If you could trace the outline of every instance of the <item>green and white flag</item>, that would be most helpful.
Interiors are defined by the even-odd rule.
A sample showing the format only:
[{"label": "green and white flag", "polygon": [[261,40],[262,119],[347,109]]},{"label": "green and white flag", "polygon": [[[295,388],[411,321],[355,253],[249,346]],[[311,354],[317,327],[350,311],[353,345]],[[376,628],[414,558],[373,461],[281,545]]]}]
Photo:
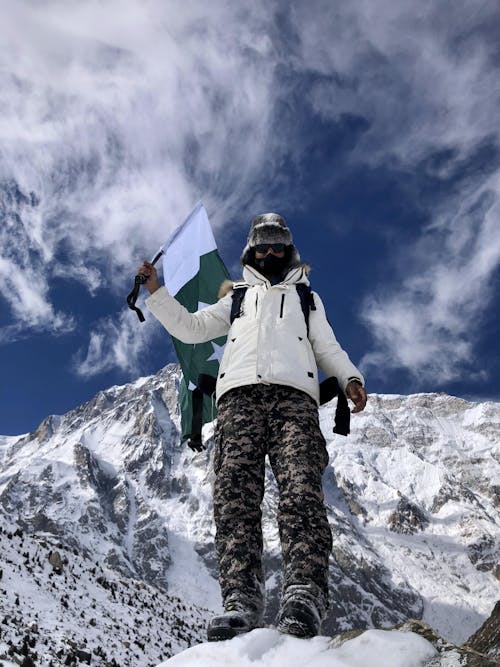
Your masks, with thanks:
[{"label": "green and white flag", "polygon": [[[218,253],[216,244],[205,208],[200,201],[182,224],[172,234],[162,247],[163,255],[163,274],[165,284],[170,294],[191,312],[195,312],[217,301],[219,288],[222,282],[230,277],[228,272]],[[187,440],[191,434],[192,422],[192,392],[197,386],[199,375],[203,373],[216,377],[226,341],[226,337],[200,344],[186,344],[173,337],[174,346],[184,375],[180,391],[181,413],[182,441]],[[210,397],[205,396],[203,400],[203,423],[213,420],[215,416],[215,408]]]}]

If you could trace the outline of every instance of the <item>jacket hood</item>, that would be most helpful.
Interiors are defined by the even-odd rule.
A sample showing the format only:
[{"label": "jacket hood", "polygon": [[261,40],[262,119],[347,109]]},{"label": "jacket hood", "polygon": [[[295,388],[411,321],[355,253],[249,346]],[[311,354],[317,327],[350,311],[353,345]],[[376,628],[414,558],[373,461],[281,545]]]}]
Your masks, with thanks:
[{"label": "jacket hood", "polygon": [[[308,274],[309,276],[310,267],[306,264],[301,263],[290,268],[284,278],[280,281],[279,285],[294,285],[300,283],[309,284]],[[271,286],[271,282],[255,268],[249,265],[245,265],[243,268],[243,281],[234,284],[239,285],[245,284],[250,286],[262,284],[263,285]]]}]

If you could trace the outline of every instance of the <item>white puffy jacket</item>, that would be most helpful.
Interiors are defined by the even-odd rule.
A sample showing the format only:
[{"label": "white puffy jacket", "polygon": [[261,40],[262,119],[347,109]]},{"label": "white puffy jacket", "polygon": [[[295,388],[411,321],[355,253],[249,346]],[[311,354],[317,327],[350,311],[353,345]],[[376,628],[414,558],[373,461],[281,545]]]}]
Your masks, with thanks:
[{"label": "white puffy jacket", "polygon": [[244,281],[234,284],[248,286],[242,305],[242,314],[230,324],[232,297],[231,292],[216,303],[191,314],[170,295],[164,286],[145,300],[148,308],[172,335],[185,343],[201,343],[227,334],[228,338],[219,370],[216,392],[218,401],[226,391],[236,387],[258,383],[287,385],[306,392],[319,404],[318,367],[326,377],[336,376],[343,391],[352,378],[364,383],[363,376],[350,360],[346,352],[341,348],[327,319],[321,299],[313,292],[316,309],[309,312],[309,337],[296,286],[297,282],[309,284],[305,266],[293,268],[281,283],[273,285],[252,267],[245,266],[243,273]]}]

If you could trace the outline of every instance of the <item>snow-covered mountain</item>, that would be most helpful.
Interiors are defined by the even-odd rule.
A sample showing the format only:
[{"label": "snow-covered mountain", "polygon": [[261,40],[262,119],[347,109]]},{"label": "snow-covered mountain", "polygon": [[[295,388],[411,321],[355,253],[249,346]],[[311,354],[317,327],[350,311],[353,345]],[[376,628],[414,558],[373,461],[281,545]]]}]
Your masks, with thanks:
[{"label": "snow-covered mountain", "polygon": [[[212,425],[205,427],[207,450],[196,454],[179,444],[178,367],[172,364],[155,375],[121,387],[113,387],[64,416],[46,418],[34,433],[17,437],[0,437],[0,508],[3,528],[0,534],[0,659],[10,646],[38,656],[36,665],[61,664],[78,650],[92,657],[92,665],[150,666],[203,638],[206,616],[220,605],[215,569],[211,492]],[[330,574],[332,606],[324,629],[325,635],[356,628],[386,627],[409,618],[423,618],[449,639],[460,644],[480,626],[500,597],[499,532],[500,476],[500,404],[471,402],[441,394],[419,394],[410,396],[371,395],[366,412],[353,417],[350,437],[332,435],[334,404],[321,408],[322,427],[329,443],[331,465],[325,473],[325,495],[335,542]],[[275,520],[277,500],[275,483],[268,470],[264,515],[268,600],[267,622],[274,620],[280,584],[279,538]],[[54,566],[54,551],[61,556],[60,568]]]}]

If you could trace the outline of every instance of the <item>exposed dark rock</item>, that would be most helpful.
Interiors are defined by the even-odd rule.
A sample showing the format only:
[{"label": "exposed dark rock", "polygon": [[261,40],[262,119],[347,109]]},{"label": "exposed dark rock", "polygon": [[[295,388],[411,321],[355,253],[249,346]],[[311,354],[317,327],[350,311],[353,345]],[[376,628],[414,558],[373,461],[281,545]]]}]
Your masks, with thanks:
[{"label": "exposed dark rock", "polygon": [[59,552],[57,551],[50,551],[49,554],[48,559],[53,569],[54,573],[61,575],[63,571],[63,561]]},{"label": "exposed dark rock", "polygon": [[424,511],[404,496],[399,501],[396,509],[389,518],[388,525],[390,530],[397,533],[408,534],[413,534],[422,530],[430,523]]},{"label": "exposed dark rock", "polygon": [[467,641],[464,646],[497,659],[500,664],[500,601],[498,601],[495,606],[489,618],[483,624]]},{"label": "exposed dark rock", "polygon": [[395,628],[402,631],[409,631],[418,634],[431,643],[437,651],[438,655],[425,663],[425,667],[445,667],[453,664],[460,665],[460,667],[498,667],[498,662],[495,657],[480,651],[468,645],[457,646],[446,640],[442,637],[432,628],[421,621],[413,620],[409,620]]},{"label": "exposed dark rock", "polygon": [[28,436],[30,440],[37,439],[41,443],[47,441],[55,432],[59,426],[61,421],[61,417],[52,415],[50,415],[44,419],[35,431]]},{"label": "exposed dark rock", "polygon": [[339,524],[337,528],[340,534],[351,534],[351,541],[361,543],[366,550],[367,557],[356,555],[335,540],[332,552],[333,557],[330,569],[330,591],[331,605],[323,629],[327,633],[334,633],[342,620],[349,617],[349,624],[354,629],[364,629],[375,626],[387,627],[402,621],[410,616],[418,618],[423,614],[423,603],[419,594],[408,586],[395,586],[388,569],[378,558],[371,548],[355,530],[351,523],[337,517]]},{"label": "exposed dark rock", "polygon": [[498,567],[499,557],[500,556],[495,539],[491,534],[483,534],[476,542],[468,545],[467,548],[467,554],[470,560],[479,571],[491,571]]},{"label": "exposed dark rock", "polygon": [[171,488],[173,493],[183,494],[187,494],[191,489],[189,482],[186,476],[187,475],[183,475],[179,477],[173,477],[171,481]]}]

